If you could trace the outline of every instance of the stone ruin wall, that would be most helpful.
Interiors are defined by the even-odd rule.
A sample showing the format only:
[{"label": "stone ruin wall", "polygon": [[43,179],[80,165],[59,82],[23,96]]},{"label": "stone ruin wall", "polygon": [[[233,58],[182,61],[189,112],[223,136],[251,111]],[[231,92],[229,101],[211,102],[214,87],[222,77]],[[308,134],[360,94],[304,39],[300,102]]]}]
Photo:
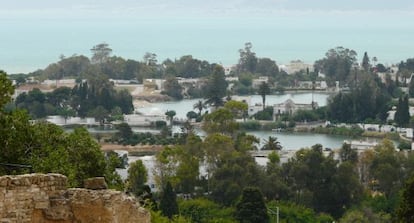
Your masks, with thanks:
[{"label": "stone ruin wall", "polygon": [[114,223],[134,222],[141,223],[150,223],[151,219],[148,211],[140,206],[136,199],[118,191],[110,190],[92,190],[80,188],[67,188],[67,179],[64,175],[56,174],[26,174],[28,175],[8,176],[0,176],[0,223],[27,223],[31,222],[38,223],[93,223],[91,222]]}]

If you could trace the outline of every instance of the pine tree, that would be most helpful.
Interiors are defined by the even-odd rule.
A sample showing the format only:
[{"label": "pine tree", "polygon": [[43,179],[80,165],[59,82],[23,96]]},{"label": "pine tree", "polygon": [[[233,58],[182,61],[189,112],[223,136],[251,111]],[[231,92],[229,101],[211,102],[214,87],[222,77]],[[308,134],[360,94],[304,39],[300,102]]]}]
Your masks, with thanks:
[{"label": "pine tree", "polygon": [[170,219],[175,215],[179,214],[178,213],[178,205],[176,199],[176,195],[170,183],[171,182],[167,182],[162,194],[160,204],[160,209],[162,214]]},{"label": "pine tree", "polygon": [[265,223],[269,222],[269,217],[267,213],[267,208],[265,204],[264,199],[262,194],[258,188],[248,187],[243,190],[242,198],[236,207],[236,219],[244,223]]},{"label": "pine tree", "polygon": [[210,75],[206,88],[206,104],[212,105],[216,108],[223,105],[224,104],[223,97],[225,97],[228,84],[227,83],[225,79],[225,77],[224,70],[222,66],[216,65],[213,71],[212,75]]}]

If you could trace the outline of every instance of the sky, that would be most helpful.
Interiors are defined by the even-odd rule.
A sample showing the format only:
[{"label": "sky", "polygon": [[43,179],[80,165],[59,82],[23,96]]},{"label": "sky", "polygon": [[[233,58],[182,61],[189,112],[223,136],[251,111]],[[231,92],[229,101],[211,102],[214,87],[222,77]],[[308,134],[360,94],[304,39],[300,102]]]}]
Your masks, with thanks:
[{"label": "sky", "polygon": [[2,16],[30,16],[34,15],[48,17],[65,16],[103,16],[120,15],[124,16],[131,15],[153,16],[154,11],[159,12],[159,16],[182,16],[189,15],[212,16],[264,15],[275,13],[347,13],[364,11],[369,12],[400,11],[404,13],[414,13],[414,1],[410,0],[343,0],[339,1],[333,0],[225,0],[149,0],[73,0],[67,1],[45,0],[0,0],[1,7],[0,10]]},{"label": "sky", "polygon": [[[0,37],[0,68],[10,72],[25,72],[42,67],[56,60],[60,54],[70,55],[75,54],[89,55],[90,47],[100,42],[108,42],[113,48],[116,54],[128,58],[140,58],[144,52],[156,52],[162,60],[190,53],[201,58],[231,64],[230,53],[237,61],[237,50],[246,42],[253,42],[255,50],[259,55],[285,61],[299,57],[308,62],[321,58],[328,49],[340,45],[362,51],[366,50],[378,56],[382,55],[385,61],[393,63],[412,56],[414,47],[411,43],[414,35],[414,0],[190,0],[33,0],[0,0],[0,30],[7,30]],[[216,39],[211,34],[210,29],[220,34]],[[107,32],[106,27],[110,27],[116,32]],[[175,35],[164,36],[164,32],[170,32]],[[141,29],[145,29],[145,35],[141,35]],[[171,47],[171,41],[176,44]],[[191,31],[196,27],[197,32]]]}]

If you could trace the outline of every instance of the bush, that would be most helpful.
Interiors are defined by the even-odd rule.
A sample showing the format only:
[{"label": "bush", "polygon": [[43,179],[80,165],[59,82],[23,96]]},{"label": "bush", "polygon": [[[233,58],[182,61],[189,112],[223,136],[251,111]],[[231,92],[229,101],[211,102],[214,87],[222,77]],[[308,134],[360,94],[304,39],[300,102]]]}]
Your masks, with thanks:
[{"label": "bush", "polygon": [[155,127],[160,129],[161,128],[165,127],[165,126],[168,124],[164,121],[158,120],[160,121],[156,121],[155,123]]},{"label": "bush", "polygon": [[399,145],[398,144],[398,149],[401,150],[409,150],[413,149],[411,147],[411,143],[406,141],[401,141]]},{"label": "bush", "polygon": [[262,111],[260,111],[253,115],[253,117],[257,120],[273,120],[273,107],[267,107]]},{"label": "bush", "polygon": [[249,121],[245,122],[239,123],[239,125],[242,130],[249,131],[249,130],[251,131],[260,130],[261,128],[261,124],[257,121]]}]

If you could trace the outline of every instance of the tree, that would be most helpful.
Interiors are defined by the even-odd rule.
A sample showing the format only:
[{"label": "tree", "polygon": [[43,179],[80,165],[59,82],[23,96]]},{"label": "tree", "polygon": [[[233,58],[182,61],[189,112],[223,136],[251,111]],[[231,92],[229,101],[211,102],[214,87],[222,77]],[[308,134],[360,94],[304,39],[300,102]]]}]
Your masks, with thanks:
[{"label": "tree", "polygon": [[410,116],[409,112],[409,108],[408,95],[404,95],[404,97],[400,97],[398,102],[397,109],[396,113],[395,114],[394,120],[398,126],[405,127],[409,124]]},{"label": "tree", "polygon": [[201,100],[198,100],[193,106],[193,108],[198,110],[199,111],[198,114],[200,117],[201,115],[202,110],[207,108],[206,104]]},{"label": "tree", "polygon": [[222,66],[218,65],[216,65],[213,70],[213,72],[209,77],[208,82],[206,88],[206,94],[205,96],[206,100],[206,104],[212,105],[216,108],[223,105],[224,104],[223,97],[225,97],[228,84],[227,83],[225,79],[224,70]]},{"label": "tree", "polygon": [[354,149],[352,149],[350,144],[344,143],[341,148],[339,153],[341,162],[345,162],[348,161],[353,163],[357,163],[358,161],[358,152]]},{"label": "tree", "polygon": [[237,118],[245,118],[245,117],[247,113],[248,107],[247,103],[239,101],[231,100],[225,103],[224,107],[232,112],[234,117]]},{"label": "tree", "polygon": [[329,86],[334,86],[336,81],[340,81],[340,85],[344,85],[350,76],[352,70],[352,66],[356,63],[356,59],[357,53],[353,50],[348,49],[343,47],[336,47],[335,49],[331,49],[326,53],[324,58],[315,62],[315,70],[323,72],[326,76]]},{"label": "tree", "polygon": [[90,135],[88,131],[84,128],[78,128],[68,135],[67,139],[67,143],[68,157],[69,161],[73,166],[73,171],[68,177],[73,179],[73,186],[82,186],[84,179],[91,178],[89,177],[105,176],[106,168],[106,164],[104,155],[101,150],[99,145]]},{"label": "tree", "polygon": [[11,98],[14,93],[14,88],[11,81],[8,78],[6,73],[1,70],[0,71],[0,112],[5,104],[11,101]]},{"label": "tree", "polygon": [[239,51],[240,57],[238,67],[239,73],[244,72],[246,72],[255,73],[258,61],[258,60],[255,53],[251,51],[252,45],[252,43],[248,42],[244,44],[246,45],[245,46],[244,49],[240,49]]},{"label": "tree", "polygon": [[117,139],[123,142],[128,142],[131,138],[133,136],[133,132],[130,126],[126,123],[122,123],[118,125],[117,124],[116,128],[118,131],[115,135]]},{"label": "tree", "polygon": [[174,215],[176,215],[179,213],[178,206],[176,199],[176,195],[175,192],[174,192],[170,182],[167,182],[167,183],[164,189],[163,190],[160,200],[160,209],[162,214],[170,219],[172,219]]},{"label": "tree", "polygon": [[130,164],[130,166],[128,170],[128,189],[137,196],[140,196],[144,191],[144,186],[147,181],[148,174],[145,166],[142,161],[143,160],[138,160]]},{"label": "tree", "polygon": [[[391,221],[391,217],[389,214],[381,213],[375,213],[369,208],[364,208],[361,210],[351,210],[345,213],[343,217],[341,218],[339,222],[342,223],[352,223],[356,222],[361,223],[370,223],[374,222],[379,223],[384,223],[393,222]],[[410,222],[408,221],[402,221],[405,222]]]},{"label": "tree", "polygon": [[376,182],[375,186],[378,191],[383,192],[388,199],[397,194],[397,189],[401,186],[403,178],[402,163],[402,159],[396,152],[394,144],[389,140],[385,139],[380,144],[375,147],[375,155],[372,160],[369,171],[370,172],[371,182]]},{"label": "tree", "polygon": [[368,56],[367,52],[365,52],[363,58],[361,65],[363,69],[367,72],[369,71],[371,65],[370,64],[370,60]]},{"label": "tree", "polygon": [[199,116],[196,112],[192,111],[188,111],[190,112],[187,112],[186,116],[188,120],[190,120],[198,118]]},{"label": "tree", "polygon": [[281,147],[279,140],[278,142],[277,137],[275,137],[269,136],[268,140],[265,140],[265,145],[263,145],[262,150],[280,150],[282,149],[282,145]]},{"label": "tree", "polygon": [[414,222],[414,177],[412,177],[406,182],[405,186],[402,191],[402,198],[399,204],[399,206],[397,210],[397,217],[399,221],[399,222],[403,223],[404,222]]},{"label": "tree", "polygon": [[235,122],[233,113],[229,110],[224,108],[220,108],[213,112],[204,116],[203,130],[204,130],[208,133],[220,133],[228,135],[232,135],[234,132],[238,130],[239,126],[237,122]]},{"label": "tree", "polygon": [[276,77],[279,73],[279,68],[276,63],[276,62],[268,58],[258,58],[258,62],[256,68],[256,73],[266,76],[271,77]]},{"label": "tree", "polygon": [[169,120],[170,122],[170,126],[174,125],[173,124],[173,119],[176,114],[177,113],[173,110],[170,110],[165,113],[165,114]]},{"label": "tree", "polygon": [[248,187],[248,188],[243,189],[243,193],[240,202],[236,206],[236,211],[235,215],[236,219],[243,223],[259,223],[257,222],[265,223],[269,222],[269,218],[263,196],[259,189],[257,188]]},{"label": "tree", "polygon": [[100,105],[96,107],[88,112],[88,116],[96,118],[97,121],[101,124],[103,124],[104,123],[106,118],[107,118],[109,114],[108,110],[107,110],[102,106]]},{"label": "tree", "polygon": [[268,84],[266,82],[262,82],[259,86],[258,93],[262,97],[263,109],[264,111],[265,107],[266,95],[267,95],[270,93],[270,89]]},{"label": "tree", "polygon": [[183,98],[182,93],[182,87],[178,82],[177,78],[173,76],[168,76],[165,81],[164,86],[164,90],[167,95],[177,100],[181,100]]},{"label": "tree", "polygon": [[112,52],[112,50],[113,49],[109,48],[109,44],[105,43],[101,43],[97,45],[96,45],[91,49],[92,55],[91,61],[95,64],[101,64],[106,63]]},{"label": "tree", "polygon": [[154,53],[146,52],[144,56],[143,57],[144,63],[147,65],[151,66],[155,66],[157,63],[157,55]]}]

